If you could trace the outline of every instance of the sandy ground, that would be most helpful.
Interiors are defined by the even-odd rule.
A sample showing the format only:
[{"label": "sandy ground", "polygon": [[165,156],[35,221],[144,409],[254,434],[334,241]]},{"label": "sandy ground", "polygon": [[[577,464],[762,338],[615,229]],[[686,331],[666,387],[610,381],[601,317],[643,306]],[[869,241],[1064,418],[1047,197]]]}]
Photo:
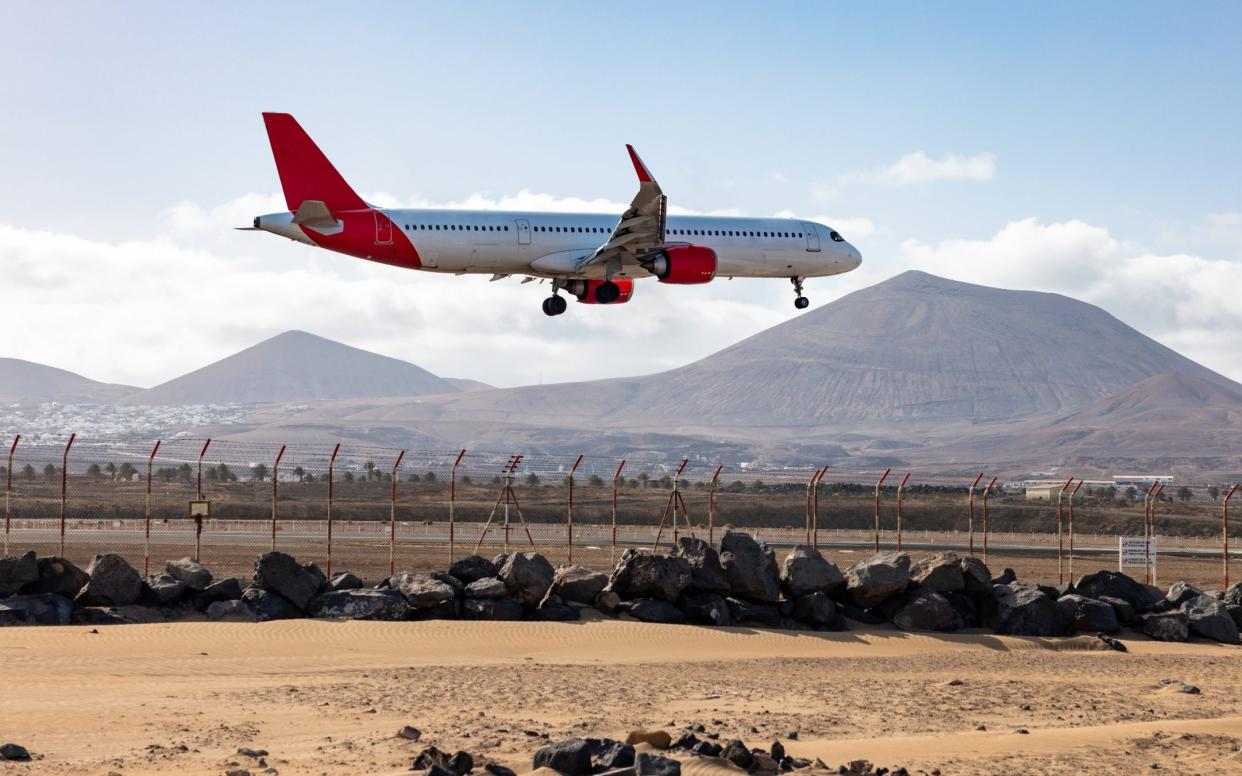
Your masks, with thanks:
[{"label": "sandy ground", "polygon": [[[0,738],[25,744],[39,759],[0,766],[6,774],[220,774],[237,766],[262,771],[237,748],[266,749],[268,764],[283,774],[407,773],[412,756],[429,742],[529,772],[532,752],[545,741],[580,735],[622,737],[633,728],[677,730],[693,724],[759,747],[781,738],[790,753],[835,764],[858,758],[941,773],[1136,773],[1156,766],[1179,773],[1242,773],[1242,650],[1213,644],[1162,644],[1134,638],[1128,655],[1102,649],[1095,639],[1023,639],[975,634],[915,635],[882,629],[822,634],[655,625],[611,620],[565,623],[410,622],[379,623],[298,620],[262,624],[200,623],[0,629]],[[689,776],[741,773],[717,760],[686,760]],[[1160,687],[1160,679],[1180,679],[1202,688],[1198,695]],[[397,739],[393,733],[407,723],[424,731],[419,744]]]}]

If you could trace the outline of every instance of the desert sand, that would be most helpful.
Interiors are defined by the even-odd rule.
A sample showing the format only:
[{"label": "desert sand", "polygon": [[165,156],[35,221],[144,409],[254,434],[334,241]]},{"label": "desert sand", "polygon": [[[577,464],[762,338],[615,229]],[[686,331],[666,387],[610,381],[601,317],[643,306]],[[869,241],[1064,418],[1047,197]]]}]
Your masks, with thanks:
[{"label": "desert sand", "polygon": [[[190,622],[99,627],[19,627],[0,630],[0,737],[29,747],[35,761],[4,764],[5,774],[220,774],[239,766],[261,771],[238,747],[268,750],[267,763],[283,774],[406,774],[413,756],[429,743],[530,772],[532,752],[544,743],[578,735],[621,737],[634,728],[678,731],[690,724],[764,748],[780,738],[791,755],[821,759],[831,766],[854,759],[943,773],[1136,773],[1154,765],[1180,773],[1242,772],[1242,649],[1207,643],[1167,644],[1133,638],[1126,654],[1107,650],[1095,638],[1041,639],[970,634],[918,635],[880,628],[836,633],[807,633],[659,625],[597,619],[575,623],[437,621],[389,623],[295,620],[259,624]],[[686,757],[686,774],[740,772],[721,760]],[[1201,688],[1198,695],[1159,685],[1161,679],[1178,679]],[[417,744],[394,736],[408,723],[424,733]]]}]

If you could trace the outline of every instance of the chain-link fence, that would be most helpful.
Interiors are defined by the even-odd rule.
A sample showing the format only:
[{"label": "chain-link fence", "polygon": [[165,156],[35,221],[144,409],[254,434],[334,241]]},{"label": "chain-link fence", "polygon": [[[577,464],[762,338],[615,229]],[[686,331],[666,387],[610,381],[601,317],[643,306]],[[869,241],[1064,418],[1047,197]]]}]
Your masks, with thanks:
[{"label": "chain-link fence", "polygon": [[[884,470],[831,470],[813,489],[817,467],[723,466],[707,460],[634,456],[623,459],[450,450],[401,450],[360,445],[279,445],[183,438],[154,442],[20,439],[12,436],[0,453],[0,481],[4,486],[4,553],[33,549],[84,564],[97,552],[119,552],[141,569],[159,570],[166,559],[192,555],[222,574],[247,575],[255,556],[274,547],[333,571],[348,569],[373,580],[391,570],[441,570],[456,556],[535,547],[556,563],[573,562],[603,569],[629,546],[670,546],[674,536],[689,533],[716,540],[725,526],[743,527],[776,546],[812,541],[843,562],[876,546],[896,548],[899,510],[907,550],[982,550],[984,527],[989,529],[994,556],[1052,581],[1065,574],[1064,562],[1045,568],[1065,544],[1064,527],[1049,504],[1030,504],[997,491],[990,506],[981,490],[970,499],[971,478],[918,477],[896,490],[897,477],[878,488]],[[1178,554],[1197,580],[1222,579],[1220,507],[1213,501],[1176,515],[1177,537],[1161,537],[1161,550]],[[1116,565],[1117,534],[1141,534],[1146,521],[1135,509],[1094,508],[1080,499],[1076,551],[1094,568]]]}]

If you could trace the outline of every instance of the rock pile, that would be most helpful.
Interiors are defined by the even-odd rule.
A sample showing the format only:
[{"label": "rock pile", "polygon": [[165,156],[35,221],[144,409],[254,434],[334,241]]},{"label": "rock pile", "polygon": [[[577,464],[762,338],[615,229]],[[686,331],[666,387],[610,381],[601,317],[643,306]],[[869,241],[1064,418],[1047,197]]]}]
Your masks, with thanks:
[{"label": "rock pile", "polygon": [[845,630],[851,621],[863,624],[891,623],[901,630],[946,632],[980,627],[999,634],[1046,637],[1089,633],[1111,635],[1128,626],[1159,640],[1180,641],[1196,637],[1237,645],[1242,621],[1242,582],[1222,592],[1205,592],[1180,581],[1164,592],[1112,571],[1094,572],[1058,589],[1017,580],[1011,569],[994,578],[983,561],[946,552],[913,562],[906,553],[881,553],[841,570],[810,545],[795,546],[778,565],[774,550],[747,533],[728,531],[717,549],[700,539],[681,537],[672,556],[638,549],[627,550],[609,575],[578,566],[555,567],[536,552],[517,552],[488,559],[474,555],[454,562],[447,572],[395,574],[372,585],[345,571],[328,578],[314,563],[303,564],[283,552],[268,552],[256,558],[252,580],[215,579],[209,569],[188,558],[167,563],[162,572],[143,577],[117,554],[97,555],[84,571],[60,556],[0,557],[0,624],[103,624],[178,617],[196,609],[211,619],[273,620],[303,617],[379,620],[471,619],[482,620],[575,620],[584,607],[648,622],[822,630]]},{"label": "rock pile", "polygon": [[[631,733],[624,743],[609,739],[575,738],[547,745],[535,753],[532,764],[534,768],[549,768],[567,776],[681,776],[681,762],[673,757],[635,748],[635,744],[645,744],[647,749],[666,750],[682,758],[707,757],[725,760],[734,767],[752,774],[772,774],[814,767],[822,771],[832,770],[826,763],[788,756],[781,741],[774,741],[769,748],[751,747],[739,739],[723,740],[717,733],[705,733],[702,725],[683,731],[675,740],[665,731],[639,731]],[[837,766],[834,772],[862,776],[904,776],[908,770],[876,767],[864,759]],[[444,776],[428,772],[425,776]]]}]

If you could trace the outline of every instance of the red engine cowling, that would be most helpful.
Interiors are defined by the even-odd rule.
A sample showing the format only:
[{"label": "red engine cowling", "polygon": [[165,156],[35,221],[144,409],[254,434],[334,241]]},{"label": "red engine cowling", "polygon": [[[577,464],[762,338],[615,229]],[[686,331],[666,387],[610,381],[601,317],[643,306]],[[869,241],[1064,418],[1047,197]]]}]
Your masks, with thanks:
[{"label": "red engine cowling", "polygon": [[712,249],[702,246],[675,246],[663,250],[643,264],[660,282],[672,284],[701,284],[710,282],[715,277],[717,266],[717,256]]},{"label": "red engine cowling", "polygon": [[[578,302],[586,304],[599,304],[595,297],[595,290],[606,281],[600,280],[586,280],[584,281],[574,281],[577,287],[567,287],[567,290],[574,294]],[[616,278],[612,281],[618,286],[620,293],[617,299],[607,304],[621,304],[629,301],[633,295],[634,285],[634,280],[630,278]]]}]

